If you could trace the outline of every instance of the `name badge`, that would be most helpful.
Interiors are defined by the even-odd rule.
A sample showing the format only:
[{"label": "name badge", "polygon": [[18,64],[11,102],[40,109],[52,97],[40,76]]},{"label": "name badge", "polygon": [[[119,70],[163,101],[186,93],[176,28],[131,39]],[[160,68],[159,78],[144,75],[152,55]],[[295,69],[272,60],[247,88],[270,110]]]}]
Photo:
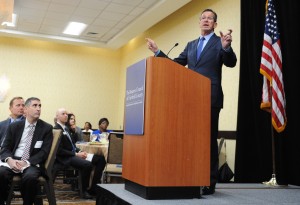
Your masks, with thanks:
[{"label": "name badge", "polygon": [[34,147],[35,148],[41,148],[41,147],[43,143],[43,141],[37,141]]}]

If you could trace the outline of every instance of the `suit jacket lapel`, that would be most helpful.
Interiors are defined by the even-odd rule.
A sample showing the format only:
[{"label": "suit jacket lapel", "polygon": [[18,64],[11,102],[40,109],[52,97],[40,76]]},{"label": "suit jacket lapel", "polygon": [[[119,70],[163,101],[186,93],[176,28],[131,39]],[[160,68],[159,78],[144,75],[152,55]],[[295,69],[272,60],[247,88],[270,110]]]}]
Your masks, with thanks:
[{"label": "suit jacket lapel", "polygon": [[17,126],[15,130],[16,130],[14,141],[15,145],[14,143],[14,148],[13,152],[14,154],[21,140],[22,136],[25,126],[25,120],[20,124],[19,125],[18,124],[19,128]]},{"label": "suit jacket lapel", "polygon": [[194,61],[197,62],[197,52],[198,40],[200,39],[198,39],[194,40],[191,44],[191,46],[192,51],[191,58],[196,60]]},{"label": "suit jacket lapel", "polygon": [[[211,37],[203,49],[201,53],[201,55],[197,62],[198,64],[199,62],[202,58],[212,46],[216,44],[216,42],[220,39],[218,38],[217,38],[216,34],[212,35]],[[197,52],[197,47],[196,49],[196,54]]]},{"label": "suit jacket lapel", "polygon": [[201,56],[204,56],[211,47],[216,44],[219,39],[218,37],[217,39],[215,34],[212,36],[211,37],[204,48],[201,54]]},{"label": "suit jacket lapel", "polygon": [[72,147],[74,146],[69,132],[68,133],[68,129],[66,126],[65,129],[59,124],[56,125],[63,131],[63,136],[64,134],[70,143],[71,143]]}]

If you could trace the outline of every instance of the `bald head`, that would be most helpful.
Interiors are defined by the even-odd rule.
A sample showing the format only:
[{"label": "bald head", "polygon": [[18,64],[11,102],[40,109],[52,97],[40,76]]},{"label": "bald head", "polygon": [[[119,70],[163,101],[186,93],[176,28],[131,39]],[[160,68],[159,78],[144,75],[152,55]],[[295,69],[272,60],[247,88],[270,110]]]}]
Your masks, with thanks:
[{"label": "bald head", "polygon": [[58,123],[65,125],[68,119],[68,115],[66,109],[64,108],[59,108],[56,113],[56,118]]}]

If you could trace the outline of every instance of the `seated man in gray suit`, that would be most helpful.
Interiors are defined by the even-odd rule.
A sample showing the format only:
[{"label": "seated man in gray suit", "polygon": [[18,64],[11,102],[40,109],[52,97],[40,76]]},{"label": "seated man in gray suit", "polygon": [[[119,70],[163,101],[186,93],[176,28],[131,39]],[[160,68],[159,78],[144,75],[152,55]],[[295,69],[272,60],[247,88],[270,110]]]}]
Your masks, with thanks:
[{"label": "seated man in gray suit", "polygon": [[21,121],[15,122],[9,125],[7,131],[7,135],[3,143],[0,153],[0,205],[4,205],[7,197],[10,184],[14,175],[20,175],[22,178],[20,189],[23,200],[23,204],[29,205],[33,204],[36,195],[38,191],[38,179],[41,175],[46,176],[44,164],[48,157],[52,145],[53,137],[53,126],[39,119],[41,112],[41,103],[39,99],[34,97],[28,98],[25,103],[25,109],[26,119]]},{"label": "seated man in gray suit", "polygon": [[23,120],[24,118],[23,113],[24,115],[24,101],[22,97],[16,97],[12,98],[9,104],[9,109],[11,113],[9,117],[7,119],[0,122],[0,148],[2,144],[6,135],[6,132],[9,125],[10,124],[17,121]]}]

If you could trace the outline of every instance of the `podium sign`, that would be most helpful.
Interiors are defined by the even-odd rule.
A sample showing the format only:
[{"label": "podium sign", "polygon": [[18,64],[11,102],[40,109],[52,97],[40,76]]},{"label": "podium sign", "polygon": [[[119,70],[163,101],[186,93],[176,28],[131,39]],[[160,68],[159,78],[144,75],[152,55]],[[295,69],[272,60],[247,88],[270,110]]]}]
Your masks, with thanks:
[{"label": "podium sign", "polygon": [[126,85],[125,108],[125,134],[130,135],[144,135],[144,116],[145,94],[145,86],[146,64],[146,60],[144,59],[127,68],[126,79]]}]

